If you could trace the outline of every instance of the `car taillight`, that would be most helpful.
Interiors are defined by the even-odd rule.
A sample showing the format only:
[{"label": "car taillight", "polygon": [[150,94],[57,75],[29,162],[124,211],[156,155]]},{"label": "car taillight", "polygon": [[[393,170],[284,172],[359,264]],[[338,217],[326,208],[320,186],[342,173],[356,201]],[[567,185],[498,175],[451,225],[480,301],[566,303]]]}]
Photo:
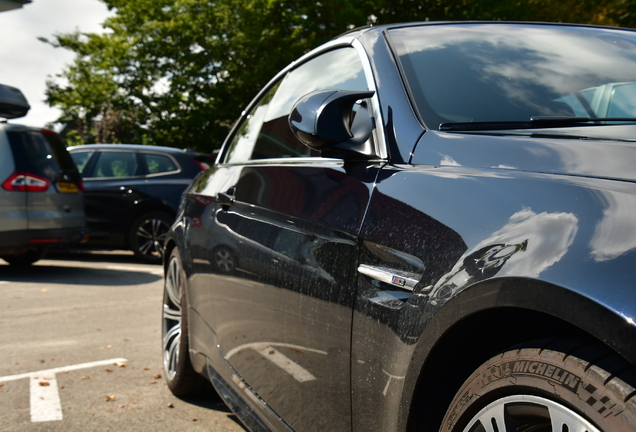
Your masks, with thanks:
[{"label": "car taillight", "polygon": [[194,158],[191,158],[192,162],[202,171],[203,171],[209,168],[209,165],[203,163]]},{"label": "car taillight", "polygon": [[10,191],[42,192],[46,192],[51,184],[49,180],[26,172],[16,171],[2,184],[3,189]]},{"label": "car taillight", "polygon": [[85,192],[84,183],[83,185],[83,180],[80,180],[76,182],[77,185],[79,190],[82,192]]}]

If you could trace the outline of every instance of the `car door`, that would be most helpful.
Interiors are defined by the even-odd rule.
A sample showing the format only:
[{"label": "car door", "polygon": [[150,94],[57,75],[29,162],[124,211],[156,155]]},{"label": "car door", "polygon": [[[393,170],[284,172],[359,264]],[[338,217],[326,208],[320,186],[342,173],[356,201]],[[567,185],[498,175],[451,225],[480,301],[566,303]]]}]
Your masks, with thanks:
[{"label": "car door", "polygon": [[142,189],[146,179],[141,175],[137,152],[125,150],[119,151],[103,150],[96,153],[83,172],[86,195],[85,201],[88,224],[91,229],[91,237],[100,238],[107,237],[112,233],[119,233],[118,243],[124,243],[124,231],[127,226],[128,209],[138,200],[144,196]]},{"label": "car door", "polygon": [[369,86],[358,51],[352,47],[341,47],[323,53],[298,66],[269,88],[236,128],[225,147],[222,162],[216,169],[215,189],[201,188],[215,195],[216,209],[211,213],[212,229],[205,235],[210,241],[208,262],[219,262],[218,250],[233,253],[233,266],[215,269],[216,277],[210,288],[215,308],[198,311],[215,330],[222,355],[247,385],[295,430],[345,430],[351,428],[350,369],[351,327],[358,253],[357,237],[369,200],[370,192],[377,172],[371,163],[345,163],[340,159],[322,158],[295,138],[288,125],[288,116],[295,101],[305,94],[319,89],[367,90]]}]

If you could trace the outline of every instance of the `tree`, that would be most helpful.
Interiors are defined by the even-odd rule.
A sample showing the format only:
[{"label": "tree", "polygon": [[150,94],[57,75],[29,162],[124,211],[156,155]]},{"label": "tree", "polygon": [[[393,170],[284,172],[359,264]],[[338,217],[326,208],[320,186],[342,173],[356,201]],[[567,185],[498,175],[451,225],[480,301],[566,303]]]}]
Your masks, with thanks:
[{"label": "tree", "polygon": [[304,53],[350,28],[372,23],[381,24],[419,20],[463,20],[467,19],[538,20],[633,25],[636,12],[631,0],[504,0],[323,0],[319,1],[261,0],[102,0],[116,14],[103,23],[105,34],[56,34],[49,44],[76,52],[76,61],[47,83],[47,102],[63,110],[58,122],[68,124],[77,131],[75,137],[92,134],[98,142],[128,142],[154,144],[211,151],[219,147],[232,124],[251,99],[279,70]]}]

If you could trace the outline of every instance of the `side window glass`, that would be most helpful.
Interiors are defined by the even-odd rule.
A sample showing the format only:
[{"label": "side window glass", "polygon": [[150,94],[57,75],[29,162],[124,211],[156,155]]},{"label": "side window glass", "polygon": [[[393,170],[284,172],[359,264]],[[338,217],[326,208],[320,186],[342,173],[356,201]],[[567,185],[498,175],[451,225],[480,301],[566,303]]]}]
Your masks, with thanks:
[{"label": "side window glass", "polygon": [[279,83],[266,94],[261,101],[252,111],[233,140],[228,151],[225,162],[234,163],[260,159],[318,156],[318,152],[309,148],[296,139],[288,125],[288,117],[294,103],[302,96],[316,90],[334,89],[347,90],[367,90],[368,86],[361,61],[355,49],[348,47],[332,50],[312,59],[293,70]]},{"label": "side window glass", "polygon": [[178,170],[178,168],[173,160],[169,157],[164,155],[152,154],[142,154],[145,159],[149,174],[157,174],[170,172]]},{"label": "side window glass", "polygon": [[73,152],[71,155],[77,167],[78,170],[82,175],[88,161],[94,152],[92,151],[82,151],[80,152]]},{"label": "side window glass", "polygon": [[238,163],[250,160],[257,139],[269,104],[278,88],[280,84],[276,84],[261,100],[256,107],[254,107],[243,123],[231,143],[225,158],[225,163]]},{"label": "side window glass", "polygon": [[94,177],[102,178],[125,177],[131,177],[137,175],[137,162],[136,153],[132,152],[127,152],[108,151],[100,153],[94,172]]}]

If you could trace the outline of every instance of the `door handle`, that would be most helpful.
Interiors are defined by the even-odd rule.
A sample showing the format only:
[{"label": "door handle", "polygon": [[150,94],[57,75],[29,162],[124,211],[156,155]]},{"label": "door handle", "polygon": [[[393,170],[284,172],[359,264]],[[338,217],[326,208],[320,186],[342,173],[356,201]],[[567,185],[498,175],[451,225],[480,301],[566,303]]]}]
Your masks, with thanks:
[{"label": "door handle", "polygon": [[404,272],[399,272],[383,267],[361,264],[358,268],[358,272],[371,278],[409,291],[413,291],[419,280],[417,279],[418,275]]}]

